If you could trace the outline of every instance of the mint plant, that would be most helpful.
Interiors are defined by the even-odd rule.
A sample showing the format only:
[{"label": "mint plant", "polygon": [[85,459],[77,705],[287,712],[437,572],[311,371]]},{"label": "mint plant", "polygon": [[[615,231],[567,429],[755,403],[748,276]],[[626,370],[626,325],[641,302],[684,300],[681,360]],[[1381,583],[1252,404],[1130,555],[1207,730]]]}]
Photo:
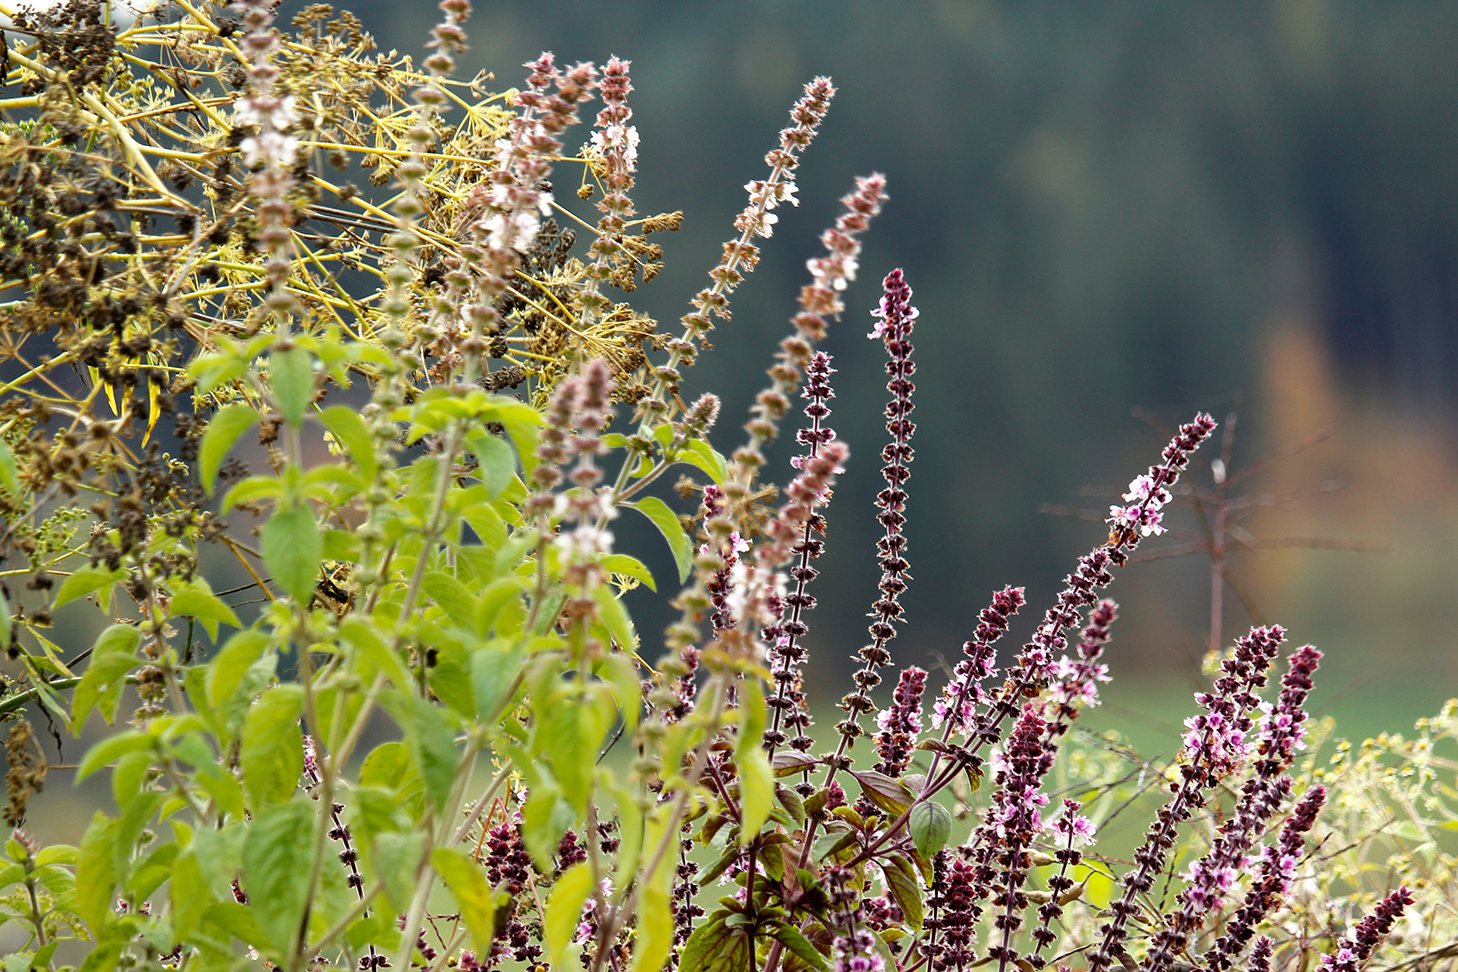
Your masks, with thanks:
[{"label": "mint plant", "polygon": [[[1162,808],[1103,913],[1077,912],[1097,862],[1089,806],[1067,792],[1055,808],[1050,777],[1078,714],[1097,701],[1117,606],[1101,594],[1145,537],[1162,532],[1162,507],[1215,422],[1198,414],[1110,511],[1108,539],[1081,559],[1021,650],[996,651],[1027,600],[1020,587],[995,592],[949,681],[905,667],[890,707],[873,719],[914,563],[905,536],[914,429],[914,296],[901,269],[886,274],[869,333],[888,353],[879,597],[832,745],[818,753],[806,697],[806,642],[832,487],[852,461],[830,426],[833,361],[815,346],[844,318],[864,235],[888,198],[881,175],[858,178],[830,229],[737,448],[719,452],[717,397],[681,402],[681,381],[755,263],[835,92],[827,78],[806,84],[705,287],[673,331],[617,300],[654,278],[663,254],[650,234],[677,228],[678,213],[639,218],[632,204],[639,133],[630,123],[630,64],[530,63],[523,88],[497,93],[451,76],[464,43],[468,0],[445,0],[424,61],[379,53],[357,19],[313,5],[283,34],[264,1],[224,8],[173,0],[123,28],[92,0],[74,0],[52,13],[19,15],[6,52],[15,95],[0,143],[5,355],[0,457],[6,573],[0,626],[15,672],[7,688],[9,862],[0,873],[12,969],[587,968],[590,972],[1017,969],[1206,966],[1271,967],[1296,946],[1266,921],[1301,866],[1324,790],[1291,782],[1317,651],[1290,652],[1275,704],[1261,701],[1286,635],[1264,626],[1239,639],[1192,720]],[[31,718],[76,735],[96,725],[73,776],[110,782],[110,799],[72,843],[41,846],[23,827],[48,776]],[[1396,889],[1331,952],[1332,967],[1359,967],[1412,901]],[[619,516],[646,516],[668,544],[678,576],[655,576],[611,531]],[[668,597],[680,615],[662,640],[640,634],[620,594],[636,584]],[[1218,835],[1165,896],[1180,827],[1219,809]],[[785,429],[798,395],[806,402],[788,485],[769,492],[765,447]],[[557,200],[555,179],[578,174],[596,224]],[[978,790],[969,828],[947,804],[960,787]],[[592,98],[603,103],[589,132],[574,129]],[[581,252],[567,222],[592,238]]]}]

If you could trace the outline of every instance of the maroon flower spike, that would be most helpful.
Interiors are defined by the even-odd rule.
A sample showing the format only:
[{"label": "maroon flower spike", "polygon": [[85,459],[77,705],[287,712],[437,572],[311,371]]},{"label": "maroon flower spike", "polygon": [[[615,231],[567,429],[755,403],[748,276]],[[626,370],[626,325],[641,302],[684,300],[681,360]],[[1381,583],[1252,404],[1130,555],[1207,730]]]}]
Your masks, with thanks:
[{"label": "maroon flower spike", "polygon": [[1302,707],[1312,685],[1312,677],[1321,653],[1308,644],[1292,654],[1279,700],[1264,721],[1252,775],[1244,784],[1234,812],[1222,825],[1210,849],[1185,875],[1185,887],[1180,896],[1181,908],[1156,936],[1144,967],[1154,972],[1169,969],[1193,933],[1205,924],[1206,918],[1220,909],[1234,884],[1253,840],[1283,805],[1293,784],[1284,772],[1291,762],[1302,735],[1306,714]]},{"label": "maroon flower spike", "polygon": [[893,705],[878,717],[878,731],[872,743],[882,759],[874,766],[875,771],[893,778],[898,777],[904,772],[909,762],[918,736],[921,730],[921,700],[925,689],[927,672],[915,665],[902,670],[895,693]]},{"label": "maroon flower spike", "polygon": [[933,725],[943,728],[942,742],[948,742],[955,733],[967,731],[973,724],[976,707],[991,702],[991,696],[980,684],[998,672],[994,662],[994,645],[1007,631],[1010,620],[1026,602],[1024,588],[1007,586],[994,594],[991,604],[979,613],[979,623],[973,639],[963,644],[964,660],[958,663],[951,679],[934,706]]},{"label": "maroon flower spike", "polygon": [[849,716],[836,726],[842,737],[837,751],[831,759],[832,773],[849,765],[846,750],[863,731],[858,722],[860,714],[874,708],[868,694],[881,680],[876,670],[890,663],[891,656],[885,645],[897,634],[894,622],[901,621],[902,609],[898,599],[909,581],[909,562],[905,559],[906,541],[903,531],[905,522],[906,484],[913,452],[910,442],[916,427],[911,420],[914,366],[910,336],[918,311],[910,303],[912,292],[898,268],[885,277],[883,297],[873,315],[879,319],[870,337],[882,339],[887,351],[888,389],[893,395],[885,410],[890,441],[883,449],[883,476],[888,486],[877,495],[878,519],[885,531],[878,544],[882,573],[879,588],[881,595],[872,607],[869,631],[873,641],[858,653],[863,666],[855,677],[856,691],[846,696],[840,706]]},{"label": "maroon flower spike", "polygon": [[1358,972],[1387,936],[1408,905],[1414,903],[1414,898],[1408,888],[1404,886],[1386,896],[1376,907],[1373,913],[1363,918],[1350,939],[1343,939],[1334,953],[1323,957],[1321,967],[1326,972]]},{"label": "maroon flower spike", "polygon": [[1271,972],[1271,961],[1273,954],[1273,940],[1266,936],[1260,936],[1252,952],[1248,965],[1248,972]]},{"label": "maroon flower spike", "polygon": [[[781,556],[793,564],[789,572],[795,586],[784,598],[783,622],[762,631],[762,637],[769,646],[769,656],[776,692],[769,701],[773,722],[764,739],[771,759],[779,746],[789,743],[797,751],[808,751],[812,744],[807,732],[812,721],[805,703],[800,666],[807,654],[801,642],[808,629],[802,617],[817,604],[806,588],[819,574],[812,564],[824,551],[825,518],[821,511],[831,495],[827,486],[845,458],[845,445],[836,441],[834,431],[823,424],[830,414],[829,399],[834,397],[829,376],[834,373],[828,353],[816,351],[806,371],[802,395],[807,401],[804,411],[810,425],[797,431],[797,440],[807,451],[791,463],[803,472],[791,486],[791,500],[769,526],[770,539],[755,554],[765,564]],[[795,731],[793,739],[785,733],[786,727]]]},{"label": "maroon flower spike", "polygon": [[[1281,902],[1293,883],[1298,864],[1305,851],[1305,837],[1314,825],[1327,796],[1325,788],[1318,785],[1310,788],[1288,817],[1275,846],[1265,848],[1256,866],[1256,875],[1242,903],[1225,927],[1224,932],[1207,954],[1196,963],[1212,972],[1230,972],[1259,925]],[[1256,968],[1256,955],[1253,951],[1249,966]]]},{"label": "maroon flower spike", "polygon": [[[1146,834],[1145,844],[1135,852],[1136,870],[1123,879],[1124,894],[1110,905],[1111,919],[1101,927],[1102,941],[1088,956],[1089,972],[1105,972],[1122,952],[1127,922],[1137,909],[1136,898],[1150,890],[1174,844],[1177,828],[1205,803],[1207,790],[1223,777],[1234,771],[1247,756],[1246,737],[1254,722],[1251,714],[1259,704],[1258,690],[1266,684],[1267,673],[1286,634],[1280,627],[1255,628],[1245,637],[1238,640],[1233,655],[1222,663],[1223,673],[1210,693],[1197,693],[1195,699],[1207,712],[1187,721],[1190,731],[1186,737],[1180,782],[1174,786],[1174,797],[1162,807]],[[1149,961],[1161,961],[1160,949],[1173,950],[1177,946],[1167,930],[1159,934]]]}]

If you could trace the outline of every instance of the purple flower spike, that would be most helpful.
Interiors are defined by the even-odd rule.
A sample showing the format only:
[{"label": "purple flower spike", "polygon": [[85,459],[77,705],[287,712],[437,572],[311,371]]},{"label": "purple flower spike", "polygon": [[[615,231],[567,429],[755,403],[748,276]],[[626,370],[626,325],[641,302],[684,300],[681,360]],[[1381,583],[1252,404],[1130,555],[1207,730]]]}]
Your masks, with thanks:
[{"label": "purple flower spike", "polygon": [[[1222,935],[1206,955],[1197,963],[1212,972],[1230,972],[1261,921],[1278,906],[1292,884],[1300,858],[1305,852],[1305,837],[1314,825],[1328,793],[1323,786],[1312,786],[1298,803],[1284,825],[1275,846],[1265,848],[1256,866],[1256,875],[1241,906],[1230,919]],[[1255,969],[1259,942],[1249,961],[1250,968]]]},{"label": "purple flower spike", "polygon": [[1397,920],[1415,899],[1407,887],[1403,886],[1389,894],[1378,904],[1373,913],[1363,918],[1350,939],[1343,939],[1334,953],[1323,957],[1321,967],[1325,972],[1357,972],[1391,931]]},{"label": "purple flower spike", "polygon": [[[1124,894],[1110,905],[1111,919],[1101,927],[1102,941],[1088,956],[1089,972],[1106,971],[1122,952],[1128,919],[1137,911],[1136,899],[1151,888],[1174,844],[1177,828],[1205,803],[1207,790],[1242,764],[1247,754],[1246,737],[1254,723],[1252,716],[1260,701],[1256,692],[1266,684],[1268,671],[1286,634],[1280,627],[1258,627],[1237,641],[1234,653],[1222,663],[1222,673],[1210,693],[1197,693],[1195,699],[1207,712],[1188,721],[1189,731],[1174,797],[1162,807],[1146,834],[1145,844],[1133,855],[1139,867],[1123,879]],[[1184,943],[1183,922],[1190,920],[1186,910],[1201,913],[1210,905],[1209,889],[1212,885],[1226,891],[1227,863],[1221,862],[1206,869],[1207,880],[1195,889],[1202,896],[1188,903],[1173,924],[1159,933],[1146,965],[1161,969],[1166,953],[1175,955]]]}]

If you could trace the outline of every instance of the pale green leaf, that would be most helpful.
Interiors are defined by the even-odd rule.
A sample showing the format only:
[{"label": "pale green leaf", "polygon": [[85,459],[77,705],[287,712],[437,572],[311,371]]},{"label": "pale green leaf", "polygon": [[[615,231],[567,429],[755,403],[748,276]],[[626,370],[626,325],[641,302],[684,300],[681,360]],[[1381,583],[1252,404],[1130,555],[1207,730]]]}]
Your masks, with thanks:
[{"label": "pale green leaf", "polygon": [[126,570],[111,571],[99,566],[86,565],[79,568],[63,581],[56,593],[53,606],[57,608],[74,600],[85,597],[122,580],[127,576]]},{"label": "pale green leaf", "polygon": [[189,616],[197,618],[204,626],[212,639],[216,640],[219,622],[237,628],[244,627],[235,612],[213,592],[207,582],[199,576],[192,581],[174,585],[167,612],[170,617]]},{"label": "pale green leaf", "polygon": [[516,457],[511,445],[504,440],[487,432],[484,428],[476,428],[467,436],[467,444],[479,463],[479,468],[476,473],[486,487],[489,497],[494,499],[502,494],[514,477],[516,468]]},{"label": "pale green leaf", "polygon": [[774,797],[774,780],[768,761],[762,748],[757,745],[748,748],[738,755],[737,760],[740,776],[741,808],[740,842],[747,845],[758,833],[768,819]]},{"label": "pale green leaf", "polygon": [[575,865],[558,878],[547,902],[543,930],[549,966],[554,967],[558,966],[565,950],[575,936],[578,929],[584,904],[593,887],[592,869],[589,862],[584,861]]},{"label": "pale green leaf", "polygon": [[621,504],[638,510],[650,519],[664,537],[672,552],[678,569],[680,584],[686,580],[692,565],[694,554],[693,546],[676,513],[662,500],[656,497],[648,496],[631,503]]},{"label": "pale green leaf", "polygon": [[140,632],[130,625],[118,624],[106,628],[98,638],[93,648],[91,660],[73,696],[72,715],[72,732],[79,735],[91,710],[98,709],[109,724],[113,721],[126,675],[137,663],[135,653],[140,641]]},{"label": "pale green leaf", "polygon": [[285,420],[297,428],[302,426],[304,413],[313,397],[314,385],[313,362],[308,352],[299,346],[274,352],[269,357],[269,377],[275,400]]},{"label": "pale green leaf", "polygon": [[249,907],[273,953],[280,956],[288,954],[301,931],[310,889],[304,868],[312,856],[315,830],[314,805],[307,802],[291,802],[265,808],[256,813],[248,829],[243,848],[243,886],[249,896]]},{"label": "pale green leaf", "polygon": [[113,904],[113,893],[116,877],[115,859],[116,837],[116,821],[97,811],[81,840],[77,864],[76,910],[91,928],[94,936],[98,934]]},{"label": "pale green leaf", "polygon": [[465,853],[456,848],[438,848],[431,852],[431,865],[439,873],[454,896],[460,913],[469,931],[478,954],[489,954],[493,937],[495,912],[493,893],[480,866]]},{"label": "pale green leaf", "polygon": [[240,756],[244,789],[254,814],[271,804],[287,801],[294,791],[302,772],[302,735],[298,722],[303,703],[302,688],[295,684],[272,686],[246,712],[242,732]]},{"label": "pale green leaf", "polygon": [[323,538],[313,511],[307,504],[296,502],[292,505],[277,509],[264,527],[261,539],[262,554],[275,583],[300,604],[307,604],[313,595],[323,557]]},{"label": "pale green leaf", "polygon": [[320,414],[321,420],[341,449],[367,479],[373,479],[378,468],[371,435],[363,420],[356,411],[345,406],[336,405],[325,409]]},{"label": "pale green leaf", "polygon": [[668,892],[660,886],[655,885],[644,888],[640,898],[636,937],[631,972],[660,972],[671,948],[674,931],[673,915]]},{"label": "pale green leaf", "polygon": [[198,447],[198,477],[210,496],[213,492],[218,471],[229,452],[243,434],[260,419],[256,408],[246,404],[234,403],[221,408],[209,422]]}]

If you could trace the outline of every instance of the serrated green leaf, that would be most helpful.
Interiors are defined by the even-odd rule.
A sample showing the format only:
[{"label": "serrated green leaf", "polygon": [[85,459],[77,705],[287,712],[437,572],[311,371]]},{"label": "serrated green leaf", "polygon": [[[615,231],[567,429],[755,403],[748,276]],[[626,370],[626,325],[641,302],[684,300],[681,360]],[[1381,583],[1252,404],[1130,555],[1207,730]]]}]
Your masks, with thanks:
[{"label": "serrated green leaf", "polygon": [[573,866],[557,879],[546,905],[546,913],[543,925],[543,934],[547,952],[549,967],[558,967],[565,950],[577,933],[585,902],[593,887],[592,870],[589,862],[584,861]]},{"label": "serrated green leaf", "polygon": [[427,794],[437,809],[443,808],[453,786],[457,767],[457,756],[454,732],[444,711],[417,695],[414,699],[413,724],[408,736],[412,752]]},{"label": "serrated green leaf", "polygon": [[684,947],[679,964],[680,972],[737,972],[751,967],[747,928],[728,925],[724,918],[732,913],[720,911],[708,922],[698,927],[692,934]]},{"label": "serrated green leaf", "polygon": [[265,808],[255,813],[243,845],[243,886],[249,896],[249,907],[274,955],[287,955],[301,931],[304,914],[309,902],[309,881],[301,879],[301,865],[312,858],[315,829],[313,805],[307,802],[291,802]]},{"label": "serrated green leaf", "polygon": [[478,954],[489,954],[494,931],[495,906],[493,893],[480,866],[462,851],[454,848],[437,848],[431,852],[431,865],[439,873],[454,896],[461,915],[467,926]]},{"label": "serrated green leaf", "polygon": [[678,571],[680,584],[687,580],[694,556],[693,546],[676,513],[662,500],[656,497],[649,496],[631,503],[621,504],[635,509],[650,519],[663,536],[673,554]]},{"label": "serrated green leaf", "polygon": [[322,410],[319,416],[326,428],[347,457],[359,470],[366,480],[373,479],[377,470],[377,464],[372,437],[363,420],[356,411],[341,405],[335,405]]},{"label": "serrated green leaf", "polygon": [[300,604],[307,604],[313,595],[323,557],[323,537],[313,511],[307,504],[297,501],[291,505],[277,509],[264,527],[261,539],[261,551],[275,583]]},{"label": "serrated green leaf", "polygon": [[76,783],[80,782],[99,769],[130,753],[152,750],[155,739],[149,734],[138,730],[134,730],[104,739],[88,750],[77,767]]},{"label": "serrated green leaf", "polygon": [[101,567],[88,565],[79,568],[63,581],[56,593],[53,606],[58,608],[74,600],[82,598],[125,579],[127,572],[122,570],[111,571]]},{"label": "serrated green leaf", "polygon": [[126,675],[137,663],[135,653],[140,641],[140,632],[130,625],[116,624],[105,629],[95,643],[89,665],[76,689],[72,702],[72,732],[79,735],[90,712],[98,708],[109,725],[113,721]]},{"label": "serrated green leaf", "polygon": [[241,736],[240,759],[244,790],[255,815],[268,805],[287,801],[296,788],[302,771],[302,733],[298,723],[303,703],[302,687],[292,684],[272,686],[246,712]]},{"label": "serrated green leaf", "polygon": [[467,445],[476,457],[479,465],[476,475],[486,487],[487,495],[492,499],[499,497],[514,479],[517,464],[512,445],[482,428],[477,427],[467,436]]},{"label": "serrated green leaf", "polygon": [[192,582],[182,582],[175,585],[168,606],[168,617],[191,616],[197,618],[204,626],[211,638],[216,642],[219,622],[237,628],[244,627],[235,612],[212,591],[206,580],[197,575]]},{"label": "serrated green leaf", "polygon": [[210,496],[213,494],[218,471],[227,455],[243,434],[260,419],[256,408],[246,404],[234,403],[221,408],[209,422],[198,448],[198,478]]},{"label": "serrated green leaf", "polygon": [[900,782],[875,771],[852,771],[851,775],[859,782],[867,798],[880,809],[895,816],[899,816],[907,811],[915,801],[915,796]]},{"label": "serrated green leaf", "polygon": [[91,928],[93,937],[97,937],[113,902],[113,891],[116,878],[115,856],[117,822],[98,811],[94,815],[81,841],[77,863],[76,911]]},{"label": "serrated green leaf", "polygon": [[314,390],[314,376],[312,358],[306,350],[300,347],[294,347],[286,350],[273,352],[269,358],[268,375],[274,398],[285,420],[296,428],[302,427],[304,413],[312,399]]}]

